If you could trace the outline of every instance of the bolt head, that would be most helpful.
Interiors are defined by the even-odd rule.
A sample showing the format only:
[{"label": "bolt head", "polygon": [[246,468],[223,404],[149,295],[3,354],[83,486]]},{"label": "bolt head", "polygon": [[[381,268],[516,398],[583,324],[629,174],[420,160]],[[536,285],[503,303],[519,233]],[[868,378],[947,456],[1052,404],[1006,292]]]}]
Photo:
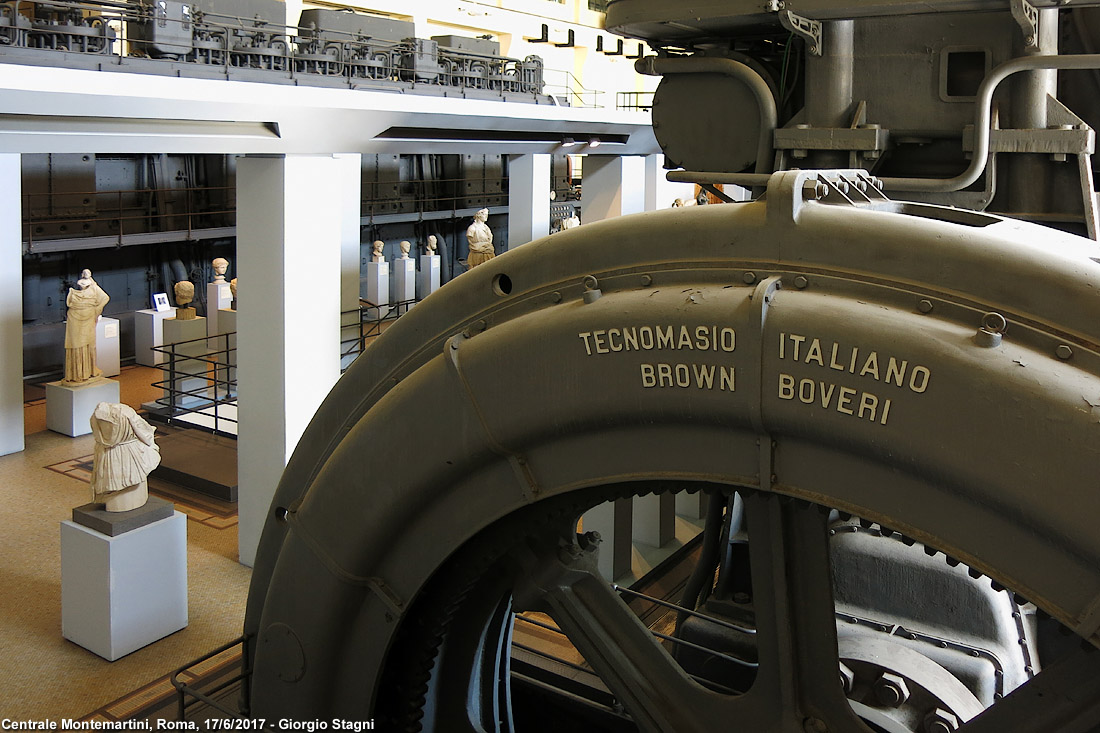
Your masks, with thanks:
[{"label": "bolt head", "polygon": [[797,289],[805,289],[808,285],[808,280],[805,276],[799,275],[794,279],[794,283]]},{"label": "bolt head", "polygon": [[952,713],[946,710],[938,708],[927,715],[924,720],[924,727],[925,733],[954,733],[960,726],[958,718]]},{"label": "bolt head", "polygon": [[921,299],[918,304],[918,310],[922,313],[930,313],[933,309],[933,304],[930,300],[926,299]]},{"label": "bolt head", "polygon": [[828,728],[826,724],[819,719],[810,717],[805,719],[803,727],[806,733],[828,733]]},{"label": "bolt head", "polygon": [[901,676],[885,671],[873,685],[873,690],[877,700],[886,707],[895,708],[906,702],[911,697],[906,681]]},{"label": "bolt head", "polygon": [[743,275],[743,281],[747,284],[752,284],[756,282],[756,276],[754,272],[745,272]]},{"label": "bolt head", "polygon": [[1070,359],[1073,355],[1073,349],[1068,345],[1062,344],[1056,347],[1056,355],[1059,359],[1066,360]]}]

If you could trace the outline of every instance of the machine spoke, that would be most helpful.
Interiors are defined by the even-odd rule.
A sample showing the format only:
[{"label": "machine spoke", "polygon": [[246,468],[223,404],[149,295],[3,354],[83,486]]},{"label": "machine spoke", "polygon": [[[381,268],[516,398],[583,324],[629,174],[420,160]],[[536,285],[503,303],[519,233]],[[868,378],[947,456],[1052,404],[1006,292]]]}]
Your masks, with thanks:
[{"label": "machine spoke", "polygon": [[597,570],[595,549],[581,550],[555,546],[534,551],[524,562],[526,572],[515,588],[516,610],[537,610],[549,614],[629,712],[638,726],[645,731],[709,731],[729,722],[731,699],[712,692],[691,681],[675,661]]},{"label": "machine spoke", "polygon": [[839,683],[839,667],[828,543],[827,512],[823,507],[762,493],[751,493],[745,499],[760,666],[755,684],[747,696],[789,718],[776,726],[781,729],[844,731],[868,731],[852,710]]}]

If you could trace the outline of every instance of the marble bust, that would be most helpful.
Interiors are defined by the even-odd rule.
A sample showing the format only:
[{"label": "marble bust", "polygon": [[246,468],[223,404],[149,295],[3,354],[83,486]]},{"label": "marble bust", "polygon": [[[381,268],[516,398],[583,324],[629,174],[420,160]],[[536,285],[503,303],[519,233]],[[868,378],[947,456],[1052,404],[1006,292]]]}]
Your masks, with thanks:
[{"label": "marble bust", "polygon": [[467,259],[467,268],[472,268],[486,262],[495,256],[492,231],[486,223],[489,215],[488,208],[483,208],[475,214],[474,222],[468,228],[466,234],[469,245],[469,253]]},{"label": "marble bust", "polygon": [[180,320],[191,320],[196,318],[196,309],[188,306],[194,299],[195,288],[193,283],[189,281],[179,281],[174,286],[174,291],[177,305],[176,318]]},{"label": "marble bust", "polygon": [[373,261],[377,263],[383,262],[385,261],[383,253],[384,242],[380,240],[375,240],[372,245],[373,251]]},{"label": "marble bust", "polygon": [[120,512],[141,508],[148,500],[147,475],[160,464],[160,451],[154,440],[154,429],[130,407],[123,404],[100,402],[89,419],[95,443],[91,485],[94,502],[104,502],[107,512]]},{"label": "marble bust", "polygon": [[436,235],[429,235],[427,240],[426,249],[426,254],[430,256],[435,255],[438,247]]},{"label": "marble bust", "polygon": [[225,275],[229,265],[229,261],[220,257],[213,260],[212,264],[215,274],[214,282],[217,283],[225,282]]},{"label": "marble bust", "polygon": [[237,299],[238,278],[233,278],[230,282],[230,288],[234,304]]},{"label": "marble bust", "polygon": [[96,325],[103,310],[110,298],[98,285],[92,277],[90,270],[84,269],[77,283],[78,288],[70,288],[66,300],[67,309],[65,336],[65,375],[62,383],[71,385],[83,383],[102,375],[102,371],[96,366]]},{"label": "marble bust", "polygon": [[411,248],[411,243],[408,241],[401,241],[399,246],[401,254],[400,259],[409,259],[409,255]]}]

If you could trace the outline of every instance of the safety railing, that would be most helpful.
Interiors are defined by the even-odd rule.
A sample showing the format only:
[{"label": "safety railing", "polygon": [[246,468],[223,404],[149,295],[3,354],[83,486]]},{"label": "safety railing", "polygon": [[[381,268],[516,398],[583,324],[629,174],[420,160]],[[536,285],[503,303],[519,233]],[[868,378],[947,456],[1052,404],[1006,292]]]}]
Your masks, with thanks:
[{"label": "safety railing", "polygon": [[[564,102],[566,106],[596,108],[603,108],[602,100],[603,90],[585,88],[578,78],[567,70],[545,69],[547,80],[545,87],[546,92]],[[556,82],[550,82],[551,78],[561,80]]]},{"label": "safety railing", "polygon": [[616,93],[616,110],[651,111],[655,92],[651,91],[620,91]]},{"label": "safety railing", "polygon": [[151,347],[154,351],[163,355],[163,361],[159,366],[165,378],[152,383],[153,387],[163,389],[164,395],[153,402],[162,416],[171,420],[181,420],[186,416],[203,416],[187,420],[188,424],[212,429],[215,433],[233,436],[237,433],[236,405],[237,401],[236,354],[236,331]]},{"label": "safety railing", "polygon": [[[222,645],[202,656],[175,670],[170,676],[170,681],[177,693],[177,721],[185,721],[188,713],[197,705],[204,704],[224,715],[236,719],[243,719],[250,707],[250,687],[248,683],[251,676],[251,671],[246,646],[250,636],[244,635]],[[181,675],[189,674],[198,679],[202,677],[192,671],[217,656],[239,646],[241,648],[239,672],[209,688],[201,691],[191,684],[182,680]],[[219,701],[214,696],[236,684],[240,684],[240,708],[232,708]]]}]

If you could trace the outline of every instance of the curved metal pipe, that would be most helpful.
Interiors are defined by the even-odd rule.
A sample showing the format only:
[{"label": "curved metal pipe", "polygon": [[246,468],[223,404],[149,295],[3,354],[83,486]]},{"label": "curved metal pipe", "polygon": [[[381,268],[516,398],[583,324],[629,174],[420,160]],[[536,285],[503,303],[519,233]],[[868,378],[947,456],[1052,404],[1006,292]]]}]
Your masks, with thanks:
[{"label": "curved metal pipe", "polygon": [[[1068,70],[1100,68],[1100,54],[1083,54],[1079,55],[1051,55],[1022,57],[1007,62],[994,69],[983,81],[978,92],[975,124],[974,153],[969,166],[964,172],[955,177],[943,179],[913,178],[880,178],[886,190],[943,193],[959,191],[975,183],[984,171],[988,161],[991,111],[993,94],[1002,81],[1017,72],[1044,69]],[[713,172],[671,171],[666,176],[669,181],[717,184],[728,183],[749,187],[766,185],[767,177],[756,174],[726,174]]]},{"label": "curved metal pipe", "polygon": [[755,169],[757,175],[770,173],[773,169],[773,147],[772,142],[778,122],[776,103],[768,84],[755,70],[745,64],[732,59],[712,57],[663,57],[649,56],[636,60],[635,67],[637,73],[660,76],[679,73],[714,73],[733,77],[745,83],[756,99],[759,110],[760,135]]}]

